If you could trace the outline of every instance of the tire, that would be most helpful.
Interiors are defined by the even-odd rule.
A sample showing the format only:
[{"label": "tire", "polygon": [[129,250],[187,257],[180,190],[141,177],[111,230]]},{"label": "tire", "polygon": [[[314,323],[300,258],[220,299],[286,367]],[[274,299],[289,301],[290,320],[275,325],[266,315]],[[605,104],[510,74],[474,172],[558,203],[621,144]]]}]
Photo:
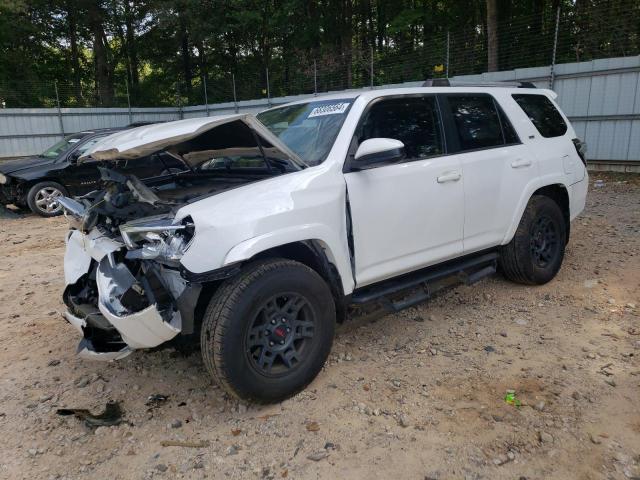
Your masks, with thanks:
[{"label": "tire", "polygon": [[37,214],[44,217],[52,217],[62,214],[63,210],[61,206],[55,201],[56,197],[67,195],[67,190],[61,184],[54,182],[46,181],[35,184],[31,187],[27,195],[27,204],[33,213]]},{"label": "tire", "polygon": [[517,283],[532,285],[539,285],[547,283],[554,278],[562,265],[567,237],[567,232],[564,216],[558,204],[550,197],[535,195],[530,200],[523,214],[513,239],[501,249],[500,263],[501,269],[506,278]]},{"label": "tire", "polygon": [[205,366],[216,382],[232,395],[245,400],[261,403],[272,403],[288,398],[305,388],[320,372],[331,350],[336,322],[335,305],[328,285],[315,271],[298,262],[282,259],[269,259],[246,267],[236,276],[224,282],[212,297],[204,315],[201,334],[202,354]]}]

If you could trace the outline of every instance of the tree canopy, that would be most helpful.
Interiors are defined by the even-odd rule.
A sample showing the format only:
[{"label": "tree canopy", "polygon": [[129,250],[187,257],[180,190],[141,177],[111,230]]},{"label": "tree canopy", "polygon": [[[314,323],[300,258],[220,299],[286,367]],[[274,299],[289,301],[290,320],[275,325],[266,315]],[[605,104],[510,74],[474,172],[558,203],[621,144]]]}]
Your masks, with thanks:
[{"label": "tree canopy", "polygon": [[560,7],[557,62],[578,61],[609,56],[636,55],[640,52],[640,2],[633,0],[348,0],[0,0],[0,100],[8,106],[52,106],[56,87],[62,106],[126,105],[127,92],[135,106],[153,106],[203,103],[205,81],[209,102],[233,100],[234,78],[236,99],[242,99],[367,86],[450,75],[551,64],[557,12]]}]

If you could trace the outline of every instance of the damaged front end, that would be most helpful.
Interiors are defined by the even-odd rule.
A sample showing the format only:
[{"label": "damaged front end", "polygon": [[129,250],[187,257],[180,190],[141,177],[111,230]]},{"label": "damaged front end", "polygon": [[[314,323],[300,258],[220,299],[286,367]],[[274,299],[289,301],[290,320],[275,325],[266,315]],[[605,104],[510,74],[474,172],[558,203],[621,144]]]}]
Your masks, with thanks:
[{"label": "damaged front end", "polygon": [[[121,194],[112,182],[118,173],[104,169],[103,176],[111,179],[110,185],[94,199],[77,201],[67,198],[61,200],[72,228],[67,237],[67,247],[65,255],[65,288],[63,299],[68,308],[64,316],[83,336],[78,349],[78,356],[103,360],[113,360],[125,357],[135,349],[156,347],[181,334],[194,333],[194,308],[202,285],[186,281],[180,274],[179,263],[194,234],[194,225],[188,218],[175,225],[170,206],[149,198],[153,193],[143,186],[131,184],[131,177],[119,178],[120,185],[127,185],[132,197],[123,208],[115,208],[114,202]],[[157,206],[151,210],[167,212],[131,221],[124,221],[132,215],[134,206],[147,214],[151,211],[140,204]]]},{"label": "damaged front end", "polygon": [[[100,189],[82,197],[59,199],[71,228],[67,238],[64,302],[69,307],[64,317],[84,335],[78,350],[81,357],[107,360],[122,358],[135,349],[156,347],[176,337],[197,333],[195,313],[202,285],[188,280],[181,261],[198,231],[191,216],[179,215],[179,210],[187,205],[241,186],[300,170],[305,166],[295,154],[252,116],[239,114],[214,118],[191,119],[130,129],[107,137],[86,152],[79,162],[89,157],[102,164]],[[138,159],[157,158],[161,155],[168,155],[183,162],[186,169],[177,173],[168,172],[157,177],[146,177],[144,183],[132,173]],[[210,234],[205,225],[201,234]]]}]

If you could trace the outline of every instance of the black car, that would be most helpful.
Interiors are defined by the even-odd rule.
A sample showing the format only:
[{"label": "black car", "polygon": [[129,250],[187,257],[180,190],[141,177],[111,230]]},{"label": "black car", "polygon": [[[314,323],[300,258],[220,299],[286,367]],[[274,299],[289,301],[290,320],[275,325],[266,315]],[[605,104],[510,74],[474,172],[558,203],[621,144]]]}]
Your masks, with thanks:
[{"label": "black car", "polygon": [[[63,212],[56,199],[61,196],[76,196],[83,195],[95,189],[100,178],[97,161],[89,160],[78,163],[78,159],[98,141],[109,135],[122,130],[122,128],[109,128],[76,133],[68,136],[39,155],[0,163],[0,204],[12,204],[23,208],[28,206],[34,213],[47,217],[54,216]],[[119,165],[120,170],[135,175],[142,180],[184,170],[185,166],[178,160],[167,154],[154,155]]]}]

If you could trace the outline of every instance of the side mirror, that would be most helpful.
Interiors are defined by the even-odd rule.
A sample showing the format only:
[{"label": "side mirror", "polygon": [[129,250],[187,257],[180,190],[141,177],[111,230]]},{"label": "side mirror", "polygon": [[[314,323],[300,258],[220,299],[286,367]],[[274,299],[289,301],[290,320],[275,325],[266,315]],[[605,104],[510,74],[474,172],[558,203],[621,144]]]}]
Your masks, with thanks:
[{"label": "side mirror", "polygon": [[72,165],[76,165],[80,156],[80,152],[76,151],[74,151],[69,155],[68,160]]},{"label": "side mirror", "polygon": [[388,164],[396,162],[404,158],[405,154],[405,150],[403,142],[394,139],[384,138],[373,138],[363,141],[359,146],[354,157],[354,161],[352,165],[354,170],[358,170],[370,168],[383,164]]}]

